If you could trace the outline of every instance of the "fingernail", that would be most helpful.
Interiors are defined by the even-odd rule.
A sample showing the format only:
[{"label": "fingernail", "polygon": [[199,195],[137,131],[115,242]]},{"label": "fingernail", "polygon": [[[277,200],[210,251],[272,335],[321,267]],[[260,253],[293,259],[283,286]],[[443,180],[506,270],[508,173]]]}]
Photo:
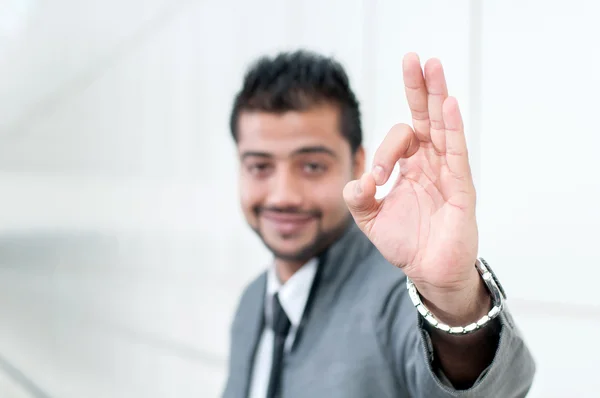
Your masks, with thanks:
[{"label": "fingernail", "polygon": [[375,166],[372,171],[373,176],[375,181],[377,185],[381,185],[383,183],[384,179],[384,172],[382,167],[380,166]]},{"label": "fingernail", "polygon": [[361,181],[360,179],[356,181],[355,186],[355,193],[357,196],[361,195],[362,191]]}]

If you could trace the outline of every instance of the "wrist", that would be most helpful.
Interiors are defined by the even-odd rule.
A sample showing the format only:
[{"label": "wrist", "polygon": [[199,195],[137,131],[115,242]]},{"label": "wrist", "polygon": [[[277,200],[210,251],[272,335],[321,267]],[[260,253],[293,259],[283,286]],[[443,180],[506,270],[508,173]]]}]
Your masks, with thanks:
[{"label": "wrist", "polygon": [[416,285],[417,289],[421,297],[423,303],[437,319],[451,326],[461,326],[475,322],[488,313],[492,306],[492,300],[488,290],[475,268],[473,268],[474,273],[463,286],[443,289],[425,285]]}]

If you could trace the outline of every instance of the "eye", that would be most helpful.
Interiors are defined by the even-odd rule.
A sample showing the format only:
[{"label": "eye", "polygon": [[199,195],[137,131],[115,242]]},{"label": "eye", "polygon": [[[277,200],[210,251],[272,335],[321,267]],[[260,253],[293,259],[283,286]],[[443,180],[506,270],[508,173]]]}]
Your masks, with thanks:
[{"label": "eye", "polygon": [[246,167],[247,170],[251,175],[258,176],[258,177],[267,175],[272,169],[272,165],[270,163],[264,162],[260,162],[262,163],[256,163],[248,164]]},{"label": "eye", "polygon": [[303,164],[303,171],[308,174],[319,174],[324,172],[328,169],[327,168],[324,164],[315,162],[308,162]]}]

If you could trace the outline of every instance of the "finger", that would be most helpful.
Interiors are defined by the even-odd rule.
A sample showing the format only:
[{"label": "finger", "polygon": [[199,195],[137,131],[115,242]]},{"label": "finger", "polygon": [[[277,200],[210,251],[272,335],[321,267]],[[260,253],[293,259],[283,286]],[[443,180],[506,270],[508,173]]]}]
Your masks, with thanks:
[{"label": "finger", "polygon": [[364,173],[360,179],[349,182],[344,188],[343,192],[343,196],[350,211],[357,224],[363,231],[367,232],[369,221],[373,219],[377,213],[379,206],[379,201],[375,198],[376,186],[373,177],[370,173]]},{"label": "finger", "polygon": [[443,114],[443,104],[448,95],[446,80],[441,62],[437,59],[431,59],[426,62],[424,69],[425,71],[425,83],[427,88],[428,98],[428,109],[430,128],[430,138],[436,151],[441,154],[445,152],[445,132]]},{"label": "finger", "polygon": [[448,97],[443,105],[443,117],[445,128],[446,151],[445,153],[447,165],[450,171],[457,179],[472,183],[471,171],[468,157],[468,153],[465,134],[464,133],[464,126],[457,99],[453,97]]},{"label": "finger", "polygon": [[411,127],[405,124],[397,124],[390,130],[377,150],[374,157],[372,174],[377,185],[382,185],[386,183],[392,172],[397,161],[402,158],[408,158],[416,153],[420,146],[420,142]]},{"label": "finger", "polygon": [[430,142],[430,124],[428,110],[428,105],[427,90],[419,57],[416,53],[408,53],[403,60],[403,76],[407,101],[411,112],[413,124],[416,133],[419,140],[426,142]]}]

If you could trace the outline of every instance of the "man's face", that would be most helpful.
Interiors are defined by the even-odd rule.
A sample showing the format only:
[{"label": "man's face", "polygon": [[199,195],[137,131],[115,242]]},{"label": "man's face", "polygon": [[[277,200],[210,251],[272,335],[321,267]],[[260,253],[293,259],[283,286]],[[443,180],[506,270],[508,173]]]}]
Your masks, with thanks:
[{"label": "man's face", "polygon": [[306,261],[337,238],[346,226],[350,216],[342,195],[342,190],[347,182],[360,176],[364,170],[364,152],[362,148],[352,155],[349,143],[340,133],[339,111],[335,106],[323,105],[306,111],[277,114],[262,112],[243,112],[240,116],[238,126],[238,152],[240,159],[240,182],[241,204],[247,221],[277,258],[288,261]]}]

